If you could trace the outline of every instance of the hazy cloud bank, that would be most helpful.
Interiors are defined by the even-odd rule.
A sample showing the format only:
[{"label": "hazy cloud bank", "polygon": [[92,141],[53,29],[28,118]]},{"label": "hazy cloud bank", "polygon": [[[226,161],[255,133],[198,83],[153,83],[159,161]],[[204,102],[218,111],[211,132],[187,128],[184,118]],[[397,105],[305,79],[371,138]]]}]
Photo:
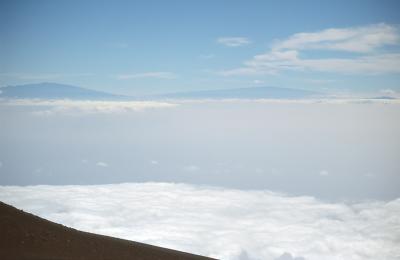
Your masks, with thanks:
[{"label": "hazy cloud bank", "polygon": [[39,116],[48,116],[61,114],[68,115],[110,114],[117,113],[135,112],[153,109],[158,109],[173,108],[181,105],[190,104],[234,103],[247,104],[255,103],[274,104],[400,104],[400,99],[385,99],[363,98],[334,98],[312,99],[231,99],[171,99],[156,101],[102,101],[80,100],[53,100],[31,99],[0,99],[0,106],[30,107],[33,109],[29,112]]},{"label": "hazy cloud bank", "polygon": [[123,184],[88,186],[0,186],[0,200],[64,225],[84,230],[144,242],[224,259],[300,259],[313,260],[350,259],[354,260],[377,259],[399,259],[400,251],[398,245],[400,241],[400,199],[387,202],[380,201],[357,203],[326,203],[311,197],[292,197],[266,191],[245,191],[180,184],[149,183],[145,184]]},{"label": "hazy cloud bank", "polygon": [[85,100],[81,101],[73,100],[51,100],[29,99],[20,99],[16,100],[1,100],[1,105],[14,106],[31,106],[37,108],[34,112],[37,115],[68,114],[86,114],[103,113],[107,114],[112,113],[120,113],[134,111],[142,111],[147,109],[168,108],[175,107],[178,105],[169,102],[147,101],[93,101]]}]

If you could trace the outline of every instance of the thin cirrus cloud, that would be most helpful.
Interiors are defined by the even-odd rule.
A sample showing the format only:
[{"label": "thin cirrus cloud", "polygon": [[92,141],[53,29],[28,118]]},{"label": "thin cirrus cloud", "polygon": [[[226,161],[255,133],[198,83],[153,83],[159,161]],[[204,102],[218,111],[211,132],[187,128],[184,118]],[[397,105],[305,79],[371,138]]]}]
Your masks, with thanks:
[{"label": "thin cirrus cloud", "polygon": [[177,77],[178,76],[174,73],[170,72],[166,72],[160,71],[162,72],[146,72],[142,73],[124,74],[118,75],[115,77],[119,80],[139,79],[147,78],[164,79],[176,79]]},{"label": "thin cirrus cloud", "polygon": [[58,80],[68,78],[69,78],[89,77],[95,75],[92,73],[0,73],[0,77],[7,79],[28,80]]},{"label": "thin cirrus cloud", "polygon": [[312,197],[294,197],[264,190],[240,190],[182,184],[164,183],[127,183],[121,184],[79,186],[0,186],[0,200],[55,222],[86,231],[123,238],[222,259],[313,260],[334,260],[338,259],[369,260],[383,259],[396,260],[400,254],[398,244],[400,225],[400,199],[390,201],[344,202],[331,203],[318,200]]},{"label": "thin cirrus cloud", "polygon": [[238,47],[250,44],[251,42],[248,38],[244,37],[221,37],[217,39],[217,43],[224,45],[228,47]]},{"label": "thin cirrus cloud", "polygon": [[[400,73],[400,53],[397,51],[387,51],[384,47],[391,46],[399,46],[400,42],[400,35],[398,27],[392,25],[382,24],[377,24],[360,27],[340,28],[328,29],[316,32],[308,33],[297,33],[284,40],[276,41],[268,52],[256,55],[251,59],[244,62],[242,67],[221,71],[220,74],[226,76],[238,76],[261,75],[276,74],[282,71],[312,71],[329,72],[347,74],[367,74]],[[321,58],[304,58],[309,51],[318,52],[330,52],[331,57]],[[353,56],[344,58],[337,56],[337,52],[344,52],[353,54]]]},{"label": "thin cirrus cloud", "polygon": [[273,47],[274,50],[297,49],[297,50],[304,49],[312,49],[335,50],[354,52],[371,52],[378,48],[388,45],[395,45],[399,43],[400,39],[399,33],[396,27],[381,23],[383,24],[377,24],[360,27],[342,28],[333,28],[311,33],[296,33],[285,40],[276,42]]},{"label": "thin cirrus cloud", "polygon": [[[347,98],[343,99],[272,99],[264,99],[254,100],[238,99],[216,100],[179,100],[164,102],[166,101],[102,101],[80,100],[40,100],[32,99],[0,100],[0,106],[17,107],[30,107],[30,113],[36,116],[55,116],[59,115],[76,116],[87,116],[97,114],[120,114],[140,112],[157,109],[171,109],[191,104],[206,104],[221,103],[251,104],[255,103],[274,104],[316,104],[314,103],[335,104],[337,105],[342,104],[393,104],[395,105],[400,103],[399,99],[372,99]],[[187,165],[181,168],[185,171],[194,171],[195,165]],[[387,89],[383,94],[387,95],[397,93]],[[255,84],[263,83],[257,81]]]}]

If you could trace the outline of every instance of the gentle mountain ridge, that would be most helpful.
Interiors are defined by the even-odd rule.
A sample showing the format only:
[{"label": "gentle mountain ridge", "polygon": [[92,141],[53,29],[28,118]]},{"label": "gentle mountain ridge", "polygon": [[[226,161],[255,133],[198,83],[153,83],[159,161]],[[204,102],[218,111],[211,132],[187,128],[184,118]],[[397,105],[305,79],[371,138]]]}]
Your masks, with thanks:
[{"label": "gentle mountain ridge", "polygon": [[0,87],[0,98],[17,99],[61,99],[84,100],[114,100],[118,101],[127,100],[171,100],[194,99],[213,99],[217,100],[224,99],[302,99],[323,97],[324,95],[318,92],[298,89],[271,87],[254,87],[230,89],[225,89],[179,92],[137,97],[118,95],[79,87],[75,86],[55,83],[39,83],[37,84],[31,84],[12,86]]},{"label": "gentle mountain ridge", "polygon": [[0,88],[0,97],[5,98],[30,99],[66,99],[89,100],[118,100],[131,99],[130,97],[108,93],[100,91],[88,89],[70,85],[53,83],[44,82],[46,83],[30,84],[21,85],[13,86],[8,86]]}]

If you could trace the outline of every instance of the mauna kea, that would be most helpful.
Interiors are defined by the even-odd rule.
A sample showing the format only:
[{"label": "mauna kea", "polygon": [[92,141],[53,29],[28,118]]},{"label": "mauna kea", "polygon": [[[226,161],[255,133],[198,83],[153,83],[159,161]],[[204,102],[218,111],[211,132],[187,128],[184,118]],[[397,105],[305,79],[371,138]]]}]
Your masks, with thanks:
[{"label": "mauna kea", "polygon": [[0,259],[9,260],[47,260],[51,259],[56,260],[82,259],[89,260],[114,260],[137,259],[145,260],[162,259],[187,259],[191,260],[212,259],[207,257],[200,256],[150,245],[116,238],[79,231],[59,224],[54,223],[0,202]]}]

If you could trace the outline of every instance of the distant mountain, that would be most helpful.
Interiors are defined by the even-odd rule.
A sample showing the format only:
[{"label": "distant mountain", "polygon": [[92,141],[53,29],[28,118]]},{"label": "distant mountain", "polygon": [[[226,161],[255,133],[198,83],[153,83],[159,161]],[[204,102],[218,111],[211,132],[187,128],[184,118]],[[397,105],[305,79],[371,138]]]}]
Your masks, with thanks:
[{"label": "distant mountain", "polygon": [[312,91],[297,89],[286,88],[270,87],[250,87],[246,88],[229,89],[211,90],[198,91],[186,92],[180,92],[158,95],[147,97],[149,99],[297,99],[317,97],[321,97],[323,95],[321,93]]},{"label": "distant mountain", "polygon": [[36,84],[31,84],[0,87],[0,98],[35,99],[62,99],[85,100],[139,100],[188,99],[301,99],[308,98],[323,97],[322,93],[311,91],[298,89],[271,87],[254,87],[231,89],[209,90],[171,93],[133,98],[133,97],[113,94],[79,87],[75,86],[55,83],[40,83]]},{"label": "distant mountain", "polygon": [[41,99],[63,99],[86,100],[117,100],[130,99],[126,96],[116,95],[108,93],[74,86],[62,84],[54,83],[49,83],[45,83],[31,84],[12,86],[0,87],[0,98],[7,98],[30,99],[36,98]]}]

